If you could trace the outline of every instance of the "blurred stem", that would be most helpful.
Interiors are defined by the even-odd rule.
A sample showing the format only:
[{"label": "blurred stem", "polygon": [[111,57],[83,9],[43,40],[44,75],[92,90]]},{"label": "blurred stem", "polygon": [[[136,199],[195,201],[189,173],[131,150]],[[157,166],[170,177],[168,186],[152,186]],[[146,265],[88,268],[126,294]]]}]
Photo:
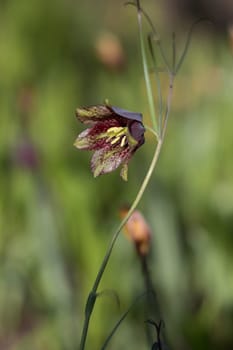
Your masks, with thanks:
[{"label": "blurred stem", "polygon": [[[146,293],[147,298],[146,299],[145,319],[148,319],[148,315],[152,314],[154,319],[155,315],[159,315],[159,320],[160,318],[160,312],[159,307],[158,305],[155,291],[151,277],[147,259],[147,256],[145,256],[139,255],[140,264],[141,266],[141,270],[144,282]],[[153,340],[153,335],[150,328],[146,327],[146,333],[148,344],[149,347],[152,344]]]},{"label": "blurred stem", "polygon": [[155,131],[157,132],[158,127],[157,126],[156,114],[153,96],[153,91],[151,85],[147,60],[146,51],[144,41],[142,26],[142,13],[139,1],[137,1],[137,12],[139,31],[140,45],[141,49],[142,61],[145,82],[146,86],[148,101],[150,111],[150,115],[152,120],[152,124]]},{"label": "blurred stem", "polygon": [[175,71],[176,67],[176,35],[174,31],[172,34],[172,66],[173,72]]},{"label": "blurred stem", "polygon": [[200,23],[200,22],[207,21],[210,23],[211,23],[211,21],[205,18],[199,18],[199,19],[193,22],[191,26],[187,35],[187,37],[183,51],[179,60],[178,61],[177,65],[175,67],[174,72],[177,73],[181,67],[186,56],[191,42],[193,31],[196,25]]},{"label": "blurred stem", "polygon": [[162,141],[163,142],[165,135],[168,120],[171,107],[172,97],[173,93],[174,81],[175,77],[175,73],[170,73],[169,76],[169,87],[168,91],[167,98],[166,110],[163,122],[162,131],[160,137]]},{"label": "blurred stem", "polygon": [[148,131],[150,131],[155,137],[157,141],[158,138],[158,134],[154,131],[155,130],[147,125],[144,125],[145,129]]},{"label": "blurred stem", "polygon": [[101,350],[105,350],[107,347],[114,334],[115,334],[121,324],[133,308],[140,300],[141,299],[145,297],[147,293],[146,292],[144,293],[135,299],[133,303],[132,303],[128,309],[121,317],[112,330],[105,341],[101,348]]},{"label": "blurred stem", "polygon": [[158,122],[158,133],[160,136],[161,132],[162,122],[163,106],[162,95],[160,78],[157,66],[156,58],[153,47],[152,40],[153,39],[152,35],[154,35],[154,33],[150,33],[148,37],[148,42],[149,48],[153,63],[153,68],[155,80],[157,88],[158,98],[159,105]]},{"label": "blurred stem", "polygon": [[151,20],[150,17],[145,10],[141,7],[140,2],[141,1],[137,0],[136,3],[130,1],[126,2],[126,5],[131,5],[136,7],[140,13],[142,13],[150,26],[154,35],[156,39],[156,42],[160,51],[161,56],[165,64],[167,71],[169,72],[171,71],[169,63],[167,59],[164,51],[163,48],[158,31],[157,31],[155,26]]}]

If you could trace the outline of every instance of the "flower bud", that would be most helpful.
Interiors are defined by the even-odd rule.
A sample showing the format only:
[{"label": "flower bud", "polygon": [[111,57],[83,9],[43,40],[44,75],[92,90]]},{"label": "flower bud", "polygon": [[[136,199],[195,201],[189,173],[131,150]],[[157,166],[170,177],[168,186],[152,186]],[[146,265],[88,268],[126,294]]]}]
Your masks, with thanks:
[{"label": "flower bud", "polygon": [[[135,210],[131,215],[124,227],[124,232],[129,239],[134,243],[138,255],[143,256],[147,255],[149,253],[151,237],[151,229],[145,219],[141,212],[139,210]],[[120,215],[122,219],[127,215],[128,209],[124,208],[123,207],[120,211]]]}]

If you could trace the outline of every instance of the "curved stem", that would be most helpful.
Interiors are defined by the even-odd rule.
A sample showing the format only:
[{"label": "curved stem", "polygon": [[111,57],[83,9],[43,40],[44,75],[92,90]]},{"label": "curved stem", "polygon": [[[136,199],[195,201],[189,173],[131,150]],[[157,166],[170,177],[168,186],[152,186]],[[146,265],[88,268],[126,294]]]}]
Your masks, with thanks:
[{"label": "curved stem", "polygon": [[113,237],[111,242],[100,269],[93,287],[93,292],[96,292],[102,276],[110,256],[114,245],[117,238],[122,229],[127,222],[133,212],[137,206],[141,199],[144,193],[152,174],[158,159],[161,149],[162,144],[161,140],[159,140],[152,159],[150,166],[141,186],[135,199],[128,212],[126,217],[122,221],[118,227]]},{"label": "curved stem", "polygon": [[[79,350],[84,350],[91,316],[93,311],[97,296],[97,290],[107,265],[116,241],[122,229],[139,203],[144,193],[152,175],[158,160],[164,139],[166,129],[171,105],[173,86],[175,76],[175,72],[172,73],[170,69],[168,68],[170,80],[167,98],[167,103],[165,115],[161,127],[161,131],[157,135],[157,123],[150,79],[143,36],[142,27],[142,13],[145,15],[140,6],[140,1],[138,0],[137,1],[138,19],[140,40],[144,73],[151,116],[154,129],[147,127],[155,136],[158,142],[150,165],[136,197],[129,210],[126,217],[123,220],[118,227],[113,236],[98,272],[92,288],[87,300],[85,311],[85,317]],[[183,61],[183,57],[181,57],[180,64]]]},{"label": "curved stem", "polygon": [[[158,137],[158,141],[151,163],[144,179],[133,203],[126,216],[122,221],[115,232],[110,243],[101,265],[97,275],[90,293],[87,300],[85,312],[85,317],[81,340],[80,345],[80,350],[84,350],[91,316],[96,300],[97,294],[97,290],[110,257],[114,246],[117,239],[122,229],[129,219],[131,215],[139,203],[144,193],[152,175],[160,155],[161,150],[165,135],[171,104],[173,90],[173,86],[175,75],[171,73],[170,78],[169,89],[167,99],[167,105],[162,132]],[[157,134],[154,130],[147,126],[146,129],[152,132],[157,139]]]},{"label": "curved stem", "polygon": [[183,52],[178,62],[176,67],[175,68],[175,73],[177,73],[181,67],[186,56],[191,40],[193,31],[196,25],[203,21],[207,21],[211,23],[212,22],[205,18],[199,18],[198,20],[194,21],[189,30],[183,51]]},{"label": "curved stem", "polygon": [[157,141],[158,139],[158,135],[154,130],[154,129],[147,125],[144,125],[145,129],[148,131],[150,131],[155,137]]},{"label": "curved stem", "polygon": [[140,201],[144,193],[150,179],[153,173],[155,167],[158,160],[162,145],[162,139],[159,139],[150,165],[146,175],[143,181],[136,197],[127,215],[124,219],[120,224],[115,232],[111,241],[108,248],[97,275],[87,301],[85,313],[85,317],[80,346],[80,350],[84,350],[86,341],[89,324],[91,315],[95,304],[96,298],[96,293],[102,277],[105,270],[111,254],[115,243],[122,229],[128,220]]}]

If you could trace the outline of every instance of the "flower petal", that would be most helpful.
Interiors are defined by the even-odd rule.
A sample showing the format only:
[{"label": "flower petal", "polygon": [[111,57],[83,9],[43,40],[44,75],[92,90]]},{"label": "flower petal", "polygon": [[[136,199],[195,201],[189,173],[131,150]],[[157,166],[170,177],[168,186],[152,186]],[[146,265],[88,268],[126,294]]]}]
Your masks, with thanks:
[{"label": "flower petal", "polygon": [[129,131],[134,140],[138,141],[137,142],[137,148],[141,146],[145,141],[144,135],[145,131],[145,129],[142,123],[137,121],[134,121],[129,124]]},{"label": "flower petal", "polygon": [[95,105],[90,107],[78,108],[76,110],[76,117],[83,123],[93,123],[93,122],[105,119],[111,118],[113,115],[113,113],[111,109],[106,105]]},{"label": "flower petal", "polygon": [[103,148],[109,148],[109,144],[108,144],[107,140],[109,137],[109,135],[107,131],[112,128],[118,128],[119,123],[115,120],[114,119],[110,119],[103,122],[104,121],[97,122],[90,128],[87,129],[80,133],[76,140],[75,139],[74,146],[79,149],[86,150],[95,150]]},{"label": "flower petal", "polygon": [[122,167],[120,174],[121,178],[125,181],[129,180],[128,179],[128,162],[127,162],[123,164]]},{"label": "flower petal", "polygon": [[95,105],[87,107],[79,108],[76,109],[76,115],[79,120],[84,123],[91,123],[94,121],[104,120],[109,118],[113,118],[117,119],[121,118],[127,120],[137,121],[141,123],[142,123],[142,115],[141,113],[133,112],[120,108],[114,106],[106,105],[108,104],[104,105]]},{"label": "flower petal", "polygon": [[126,119],[130,120],[134,120],[140,122],[142,122],[142,114],[140,113],[133,112],[116,107],[112,106],[110,107],[109,107],[115,114]]},{"label": "flower petal", "polygon": [[77,138],[74,143],[74,146],[78,148],[78,149],[89,150],[91,145],[91,140],[89,136],[90,132],[91,129],[87,129],[82,132],[81,132]]},{"label": "flower petal", "polygon": [[124,149],[120,148],[112,148],[114,149],[105,150],[107,149],[102,149],[95,151],[91,160],[91,168],[94,175],[94,177],[96,177],[100,175],[114,171],[123,162],[127,159],[130,158],[131,153],[129,148]]}]

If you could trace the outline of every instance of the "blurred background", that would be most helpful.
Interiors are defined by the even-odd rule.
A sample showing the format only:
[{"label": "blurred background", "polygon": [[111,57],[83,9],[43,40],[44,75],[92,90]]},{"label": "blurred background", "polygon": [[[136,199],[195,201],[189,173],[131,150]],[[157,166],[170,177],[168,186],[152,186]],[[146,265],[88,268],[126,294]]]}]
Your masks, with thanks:
[{"label": "blurred background", "polygon": [[[85,301],[113,232],[119,222],[119,207],[133,201],[150,161],[155,146],[153,138],[146,133],[146,143],[136,154],[130,165],[128,184],[119,178],[119,171],[96,179],[92,176],[89,165],[91,153],[76,150],[73,146],[74,140],[83,128],[75,119],[75,109],[80,106],[102,103],[107,97],[112,105],[143,113],[145,123],[150,124],[139,46],[137,21],[135,7],[124,7],[124,1],[64,0],[0,0],[0,11],[0,194],[0,350],[72,350],[78,348],[84,312]],[[171,34],[175,29],[177,41],[177,55],[181,54],[187,32],[193,19],[202,16],[218,19],[211,24],[202,22],[196,29],[185,62],[176,79],[172,111],[165,142],[158,166],[140,207],[153,232],[150,268],[165,325],[170,349],[233,349],[233,161],[233,105],[232,101],[233,81],[233,31],[229,15],[230,10],[224,8],[230,1],[209,5],[204,1],[198,1],[195,6],[182,6],[182,1],[166,2],[165,7],[158,1],[146,0],[141,3],[149,13],[159,32],[168,58],[171,62]],[[120,298],[120,308],[111,293],[107,293],[97,300],[89,331],[87,349],[99,349],[121,315],[144,290],[139,261],[131,243],[122,235],[118,240],[99,290],[114,290]],[[145,334],[144,302],[142,300],[135,305],[109,345],[109,349],[149,349]],[[162,72],[163,97],[166,97],[167,79]],[[215,4],[223,11],[214,11]],[[145,25],[145,34],[150,29]]]}]

